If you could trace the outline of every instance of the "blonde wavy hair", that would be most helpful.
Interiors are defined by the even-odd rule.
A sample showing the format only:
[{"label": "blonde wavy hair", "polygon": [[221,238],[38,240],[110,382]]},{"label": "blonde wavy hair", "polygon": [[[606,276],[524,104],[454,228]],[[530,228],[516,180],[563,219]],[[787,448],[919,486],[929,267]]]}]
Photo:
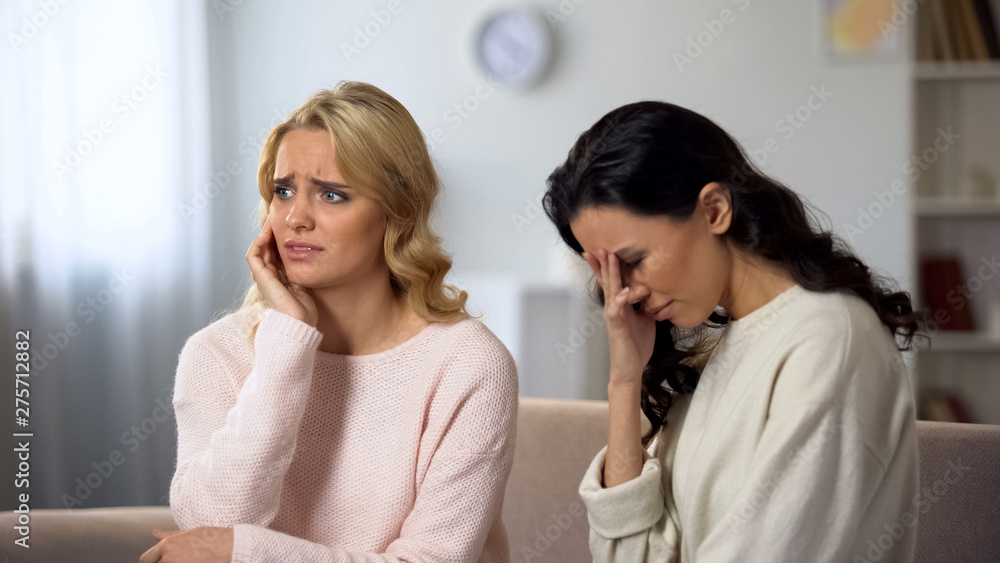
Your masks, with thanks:
[{"label": "blonde wavy hair", "polygon": [[[405,296],[408,306],[424,320],[433,322],[450,321],[471,315],[465,310],[467,293],[443,281],[453,262],[441,249],[441,238],[430,229],[429,219],[440,185],[422,133],[411,115],[397,100],[373,85],[361,82],[341,81],[332,90],[322,90],[314,94],[269,133],[262,148],[257,175],[258,188],[262,199],[258,208],[259,224],[263,227],[273,195],[273,185],[276,155],[281,141],[288,132],[296,130],[326,130],[335,142],[335,164],[345,180],[361,194],[374,200],[386,215],[386,228],[383,245],[392,287],[396,296]],[[238,311],[264,303],[256,282],[252,282]],[[259,307],[248,335],[251,345],[263,316],[264,307]]]}]

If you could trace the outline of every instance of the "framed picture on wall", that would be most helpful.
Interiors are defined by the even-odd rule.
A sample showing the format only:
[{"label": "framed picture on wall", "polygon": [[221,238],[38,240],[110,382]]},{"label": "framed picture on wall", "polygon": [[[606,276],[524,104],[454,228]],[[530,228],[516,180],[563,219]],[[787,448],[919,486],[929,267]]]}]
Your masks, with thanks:
[{"label": "framed picture on wall", "polygon": [[821,10],[821,39],[823,51],[835,62],[901,62],[906,59],[904,49],[907,27],[916,25],[916,11],[920,5],[916,0],[819,0]]}]

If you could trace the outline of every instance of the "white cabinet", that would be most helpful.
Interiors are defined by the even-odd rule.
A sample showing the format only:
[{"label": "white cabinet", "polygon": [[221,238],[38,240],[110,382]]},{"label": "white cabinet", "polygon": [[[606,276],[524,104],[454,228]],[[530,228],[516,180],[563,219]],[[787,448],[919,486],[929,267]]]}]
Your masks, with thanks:
[{"label": "white cabinet", "polygon": [[481,320],[509,349],[517,364],[521,396],[556,398],[606,400],[609,364],[607,338],[601,309],[577,285],[524,281],[506,274],[464,273],[448,281],[468,292],[467,310],[473,315],[484,314]]}]

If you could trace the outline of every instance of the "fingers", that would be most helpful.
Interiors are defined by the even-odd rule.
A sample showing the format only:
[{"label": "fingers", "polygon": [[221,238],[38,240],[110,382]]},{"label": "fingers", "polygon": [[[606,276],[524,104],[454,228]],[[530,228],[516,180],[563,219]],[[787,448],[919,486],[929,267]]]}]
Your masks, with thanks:
[{"label": "fingers", "polygon": [[149,549],[140,556],[139,563],[158,563],[161,559],[160,546],[158,542],[157,544]]},{"label": "fingers", "polygon": [[246,257],[253,267],[253,262],[260,261],[262,260],[262,252],[261,245],[265,232],[266,226],[263,226],[260,233],[257,238],[252,241],[248,249]]},{"label": "fingers", "polygon": [[273,237],[273,233],[271,231],[270,222],[269,220],[265,220],[260,237],[258,238],[263,238],[261,245],[262,253],[261,251],[262,260],[265,265],[271,264],[273,262],[273,258],[271,248],[271,241]]},{"label": "fingers", "polygon": [[605,254],[608,268],[608,282],[611,295],[618,297],[622,290],[621,276],[619,266],[619,259],[614,253]]},{"label": "fingers", "polygon": [[621,280],[618,259],[614,253],[608,253],[602,250],[604,259],[602,264],[605,274],[605,286],[607,310],[609,319],[617,319],[621,318],[627,296],[627,288],[623,290]]},{"label": "fingers", "polygon": [[273,259],[270,244],[272,238],[272,233],[269,219],[265,221],[260,234],[251,244],[246,256],[248,263],[255,278],[259,280],[259,273],[273,263]]},{"label": "fingers", "polygon": [[605,293],[606,310],[613,316],[618,316],[628,298],[629,288],[623,287],[618,258],[614,253],[609,253],[604,249],[598,249],[595,255],[585,252],[581,254],[590,267]]}]

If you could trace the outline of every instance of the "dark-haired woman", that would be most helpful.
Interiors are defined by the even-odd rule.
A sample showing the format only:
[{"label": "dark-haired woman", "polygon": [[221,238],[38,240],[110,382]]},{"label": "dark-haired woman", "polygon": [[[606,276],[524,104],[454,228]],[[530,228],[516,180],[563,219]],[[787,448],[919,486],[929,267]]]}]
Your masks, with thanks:
[{"label": "dark-haired woman", "polygon": [[[728,133],[700,114],[662,102],[640,102],[612,110],[579,138],[566,160],[549,178],[543,206],[565,242],[586,260],[595,274],[594,298],[603,306],[610,347],[609,444],[598,453],[579,487],[591,525],[590,548],[596,562],[779,562],[912,561],[915,548],[919,482],[914,402],[901,350],[907,350],[924,325],[923,314],[913,311],[908,293],[892,290],[832,234],[820,228],[796,193],[758,172]],[[640,410],[651,425],[643,434]]]}]

